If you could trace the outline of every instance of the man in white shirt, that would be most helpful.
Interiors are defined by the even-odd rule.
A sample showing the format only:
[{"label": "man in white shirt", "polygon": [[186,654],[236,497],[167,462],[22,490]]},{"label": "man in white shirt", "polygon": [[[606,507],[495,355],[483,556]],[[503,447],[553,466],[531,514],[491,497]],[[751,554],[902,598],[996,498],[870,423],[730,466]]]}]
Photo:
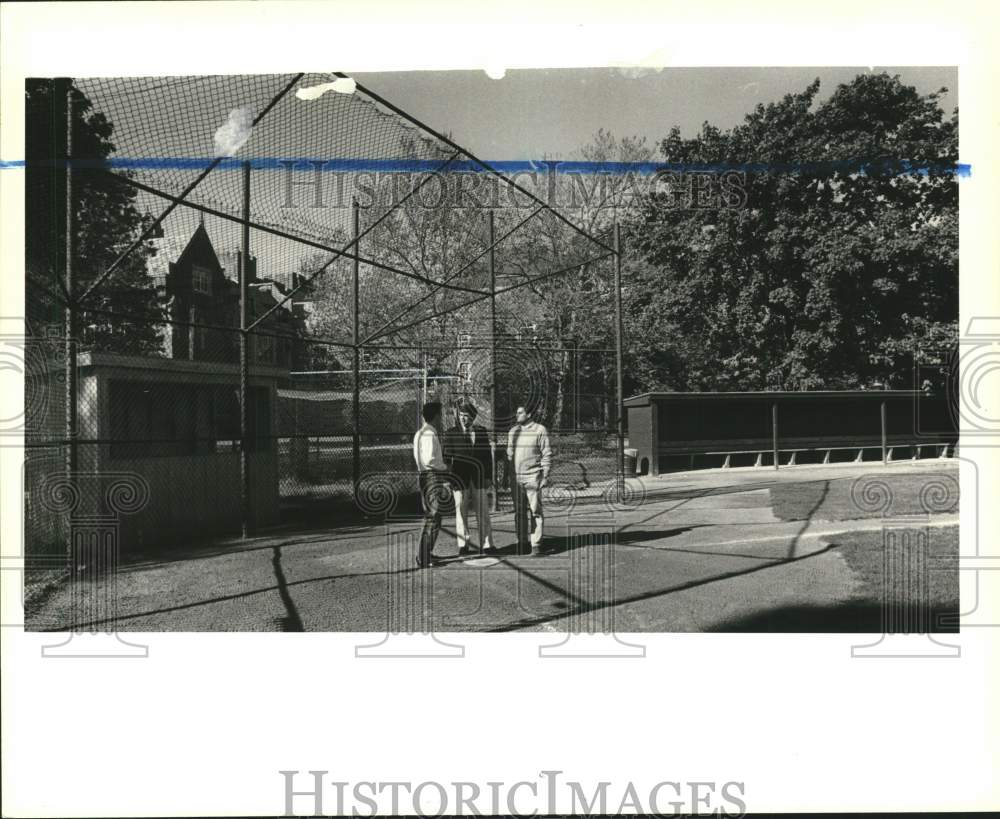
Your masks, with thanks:
[{"label": "man in white shirt", "polygon": [[546,486],[551,468],[552,455],[547,428],[533,420],[533,407],[521,405],[516,410],[517,425],[509,432],[507,454],[514,471],[515,487],[525,491],[528,506],[535,525],[530,537],[531,543],[531,557],[541,556],[541,545],[543,534],[543,512],[541,490]]},{"label": "man in white shirt", "polygon": [[428,402],[422,408],[423,424],[413,438],[413,451],[417,469],[420,492],[424,511],[424,519],[420,542],[420,549],[416,561],[418,569],[438,565],[439,561],[433,554],[433,548],[441,526],[441,508],[447,492],[447,466],[444,459],[440,436],[442,405],[438,402]]}]

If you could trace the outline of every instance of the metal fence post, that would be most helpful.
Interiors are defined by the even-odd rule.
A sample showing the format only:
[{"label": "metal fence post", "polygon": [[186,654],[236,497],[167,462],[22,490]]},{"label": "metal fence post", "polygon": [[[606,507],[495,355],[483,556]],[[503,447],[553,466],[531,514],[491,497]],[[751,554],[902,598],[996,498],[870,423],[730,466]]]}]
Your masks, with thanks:
[{"label": "metal fence post", "polygon": [[249,417],[249,340],[248,336],[250,252],[250,162],[245,160],[242,164],[243,198],[242,247],[240,252],[239,277],[240,321],[240,383],[239,387],[241,448],[240,449],[240,474],[242,537],[246,538],[250,533],[250,477],[249,456],[250,440]]},{"label": "metal fence post", "polygon": [[779,456],[778,433],[778,405],[776,401],[772,403],[772,438],[773,460],[773,466],[776,471],[779,467]]},{"label": "metal fence post", "polygon": [[579,372],[579,339],[575,337],[573,341],[573,433],[579,432],[580,422],[580,395]]},{"label": "metal fence post", "polygon": [[622,275],[621,229],[616,213],[614,228],[615,302],[616,366],[616,396],[617,400],[616,415],[617,444],[616,449],[616,496],[619,502],[623,500],[625,492],[624,455],[624,436],[623,357]]},{"label": "metal fence post", "polygon": [[352,482],[354,503],[358,503],[361,472],[360,455],[360,324],[359,268],[360,210],[358,201],[355,197],[352,201],[352,214],[353,236],[355,256],[353,262],[353,382],[352,409]]},{"label": "metal fence post", "polygon": [[887,409],[886,402],[883,400],[880,407],[881,425],[881,447],[883,464],[888,464],[887,433]]},{"label": "metal fence post", "polygon": [[497,478],[496,449],[499,439],[499,428],[497,423],[496,410],[497,406],[496,397],[496,335],[497,331],[496,312],[495,228],[495,214],[494,210],[488,210],[488,219],[489,265],[490,280],[490,413],[493,443],[491,447],[491,464],[493,484],[491,512],[499,512],[498,493],[499,485]]},{"label": "metal fence post", "polygon": [[[427,403],[428,399],[428,358],[427,353],[423,346],[423,342],[421,339],[420,346],[420,355],[421,365],[420,369],[421,387],[421,410],[423,404]],[[421,413],[418,409],[418,418],[417,427],[419,428],[422,421]]]},{"label": "metal fence post", "polygon": [[[62,92],[60,103],[65,105],[64,184],[65,200],[64,204],[65,236],[64,245],[65,285],[67,299],[64,312],[64,332],[65,436],[67,443],[65,454],[65,468],[67,481],[75,493],[77,477],[78,453],[78,430],[77,309],[75,301],[75,206],[73,190],[73,170],[71,166],[73,151],[73,84],[71,78],[64,78],[57,83],[55,89]],[[76,565],[73,533],[71,525],[67,531],[67,557],[71,570],[76,570]]]}]

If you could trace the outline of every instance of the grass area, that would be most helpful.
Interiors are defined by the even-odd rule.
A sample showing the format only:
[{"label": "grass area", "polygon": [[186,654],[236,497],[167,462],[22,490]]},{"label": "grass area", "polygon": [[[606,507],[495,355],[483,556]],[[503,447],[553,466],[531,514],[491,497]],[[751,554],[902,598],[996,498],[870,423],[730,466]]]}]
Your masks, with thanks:
[{"label": "grass area", "polygon": [[23,601],[26,617],[29,611],[41,605],[49,594],[61,585],[69,576],[68,569],[64,567],[57,569],[43,569],[25,570],[24,577]]},{"label": "grass area", "polygon": [[[857,582],[849,597],[831,604],[806,604],[780,605],[724,622],[714,629],[719,631],[753,633],[860,633],[878,635],[885,633],[958,633],[959,597],[959,530],[957,526],[921,528],[912,527],[908,538],[885,539],[882,531],[855,531],[827,538],[835,552],[842,555]],[[927,531],[926,551],[912,535]]]},{"label": "grass area", "polygon": [[[880,609],[884,600],[889,600],[897,617],[912,626],[896,631],[956,631],[959,608],[959,526],[929,528],[925,530],[911,529],[909,537],[886,538],[883,532],[852,532],[837,537],[833,542],[857,577],[859,585],[855,593],[855,605]],[[918,531],[927,531],[926,559],[914,537]],[[916,627],[923,622],[924,628]]]},{"label": "grass area", "polygon": [[578,455],[568,454],[562,457],[554,457],[549,482],[554,485],[563,485],[569,488],[579,490],[614,479],[616,475],[616,461],[613,453],[609,454],[599,453]]},{"label": "grass area", "polygon": [[[353,487],[351,453],[343,448],[310,449],[309,455],[296,467],[286,449],[281,449],[279,461],[279,486],[283,499],[318,499],[351,496]],[[565,436],[554,443],[554,454],[550,483],[580,490],[612,480],[615,476],[616,464],[614,451],[579,436]],[[417,484],[410,443],[362,448],[361,474],[392,483],[401,494],[416,494]]]},{"label": "grass area", "polygon": [[865,475],[859,478],[842,478],[782,484],[769,489],[773,512],[779,519],[791,521],[813,519],[833,521],[866,518],[933,513],[957,513],[959,506],[957,473],[951,470],[941,472],[880,474]]},{"label": "grass area", "polygon": [[66,548],[65,535],[59,535],[56,527],[43,528],[38,525],[37,518],[27,518],[29,525],[25,542],[25,558],[23,572],[23,601],[26,608],[38,600],[42,599],[68,576],[68,558]]}]

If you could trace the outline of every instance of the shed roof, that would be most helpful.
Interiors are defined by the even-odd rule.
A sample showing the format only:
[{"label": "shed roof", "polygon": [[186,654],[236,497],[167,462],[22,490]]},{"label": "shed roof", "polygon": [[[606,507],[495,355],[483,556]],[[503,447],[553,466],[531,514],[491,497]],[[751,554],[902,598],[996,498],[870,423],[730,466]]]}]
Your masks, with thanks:
[{"label": "shed roof", "polygon": [[627,406],[644,406],[655,402],[708,400],[712,401],[743,400],[832,400],[844,398],[866,398],[870,399],[912,397],[922,394],[920,390],[873,390],[839,390],[785,391],[675,392],[649,392],[626,398],[623,403]]}]

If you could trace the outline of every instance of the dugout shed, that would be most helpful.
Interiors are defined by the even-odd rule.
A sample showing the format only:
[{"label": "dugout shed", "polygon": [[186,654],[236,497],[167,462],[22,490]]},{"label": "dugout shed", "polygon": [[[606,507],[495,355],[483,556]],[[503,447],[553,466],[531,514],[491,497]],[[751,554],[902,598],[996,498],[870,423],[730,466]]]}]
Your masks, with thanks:
[{"label": "dugout shed", "polygon": [[[77,473],[80,501],[73,514],[85,517],[106,514],[106,484],[125,474],[144,483],[146,500],[137,509],[119,519],[121,551],[239,531],[241,518],[239,368],[237,364],[87,352],[79,354]],[[249,515],[256,526],[267,526],[279,520],[278,443],[274,436],[277,383],[288,376],[287,368],[252,366],[249,375],[248,438],[250,466]],[[36,540],[58,539],[68,521],[46,509],[40,492],[46,478],[63,470],[61,449],[33,450],[25,469],[29,528]],[[58,428],[62,409],[57,366],[48,373],[53,385],[42,414],[53,416],[53,426]],[[35,423],[44,427],[44,419],[36,415]]]},{"label": "dugout shed", "polygon": [[780,466],[797,464],[948,456],[953,453],[959,435],[945,396],[916,391],[896,390],[850,391],[774,392],[662,392],[641,394],[625,400],[630,448],[635,449],[637,473],[650,474],[703,467]]}]

